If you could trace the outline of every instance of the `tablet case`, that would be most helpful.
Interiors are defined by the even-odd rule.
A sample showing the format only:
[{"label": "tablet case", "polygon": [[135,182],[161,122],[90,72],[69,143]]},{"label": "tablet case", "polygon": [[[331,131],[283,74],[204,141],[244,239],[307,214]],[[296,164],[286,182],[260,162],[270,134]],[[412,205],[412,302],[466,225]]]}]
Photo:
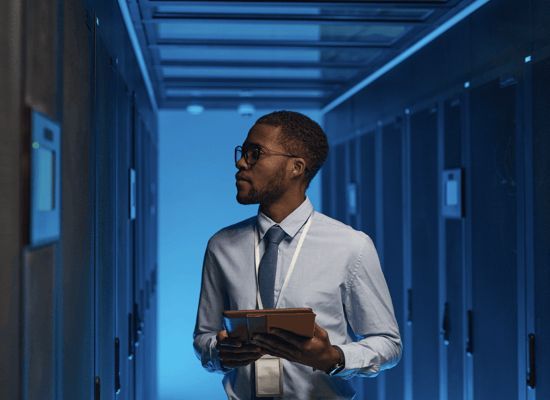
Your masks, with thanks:
[{"label": "tablet case", "polygon": [[281,309],[249,310],[232,310],[223,312],[224,326],[228,333],[229,337],[245,342],[250,340],[254,334],[261,333],[269,333],[271,328],[280,328],[305,337],[313,337],[315,316],[311,308],[285,308]]}]

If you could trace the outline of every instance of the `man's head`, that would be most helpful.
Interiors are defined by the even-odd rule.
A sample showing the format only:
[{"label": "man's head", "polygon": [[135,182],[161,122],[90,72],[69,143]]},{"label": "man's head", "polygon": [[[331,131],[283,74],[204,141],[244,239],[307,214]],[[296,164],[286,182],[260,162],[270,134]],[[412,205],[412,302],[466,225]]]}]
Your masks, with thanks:
[{"label": "man's head", "polygon": [[303,114],[290,111],[276,111],[259,118],[249,132],[241,151],[248,154],[236,161],[236,165],[239,170],[237,174],[238,201],[243,204],[252,204],[256,203],[269,204],[279,199],[290,191],[303,193],[326,159],[328,152],[328,144],[326,135],[318,124]]}]

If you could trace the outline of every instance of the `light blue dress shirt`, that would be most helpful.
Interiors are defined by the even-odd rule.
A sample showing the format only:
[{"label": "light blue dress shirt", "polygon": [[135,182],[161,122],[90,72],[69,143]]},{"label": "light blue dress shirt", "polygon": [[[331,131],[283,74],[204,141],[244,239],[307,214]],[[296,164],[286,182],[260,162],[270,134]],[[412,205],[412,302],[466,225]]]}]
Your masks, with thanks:
[{"label": "light blue dress shirt", "polygon": [[[336,376],[331,377],[321,371],[315,371],[310,367],[283,360],[284,399],[352,399],[356,393],[348,379],[356,375],[370,377],[397,364],[401,356],[401,341],[389,292],[373,242],[366,234],[315,211],[307,197],[304,202],[279,224],[287,235],[279,245],[278,267],[275,284],[275,300],[280,296],[278,308],[311,307],[316,315],[316,323],[328,331],[331,344],[340,346],[345,356],[345,369]],[[210,371],[224,373],[223,384],[229,399],[252,400],[251,365],[232,369],[222,368],[216,348],[216,333],[223,329],[222,314],[223,310],[257,309],[256,273],[254,257],[255,235],[254,230],[258,229],[260,241],[260,258],[264,252],[263,236],[275,222],[261,212],[256,216],[221,230],[209,240],[204,260],[201,292],[194,335],[194,348],[204,367]],[[311,217],[313,221],[285,290],[281,293],[283,283],[305,223]]]}]

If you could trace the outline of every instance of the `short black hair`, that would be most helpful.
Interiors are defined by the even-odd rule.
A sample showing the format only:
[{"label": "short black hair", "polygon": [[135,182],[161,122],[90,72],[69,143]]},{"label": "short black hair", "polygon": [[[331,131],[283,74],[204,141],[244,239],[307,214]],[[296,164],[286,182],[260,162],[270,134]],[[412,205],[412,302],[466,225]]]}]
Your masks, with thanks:
[{"label": "short black hair", "polygon": [[324,163],[328,155],[329,147],[327,137],[320,125],[307,116],[297,112],[284,110],[280,110],[264,115],[257,120],[255,124],[263,124],[281,128],[280,144],[290,153],[298,155],[302,157],[306,160],[306,183],[309,184]]}]

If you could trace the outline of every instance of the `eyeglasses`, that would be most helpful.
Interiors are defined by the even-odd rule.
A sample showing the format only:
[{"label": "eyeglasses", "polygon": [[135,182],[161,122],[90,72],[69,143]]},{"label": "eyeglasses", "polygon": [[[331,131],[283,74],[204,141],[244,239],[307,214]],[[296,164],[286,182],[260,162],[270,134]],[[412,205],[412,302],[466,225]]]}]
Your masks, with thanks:
[{"label": "eyeglasses", "polygon": [[254,165],[259,159],[261,155],[269,156],[270,155],[274,155],[290,157],[300,157],[292,154],[278,152],[267,149],[258,145],[248,145],[246,146],[236,146],[234,151],[235,165],[244,156],[245,160],[248,165]]}]

